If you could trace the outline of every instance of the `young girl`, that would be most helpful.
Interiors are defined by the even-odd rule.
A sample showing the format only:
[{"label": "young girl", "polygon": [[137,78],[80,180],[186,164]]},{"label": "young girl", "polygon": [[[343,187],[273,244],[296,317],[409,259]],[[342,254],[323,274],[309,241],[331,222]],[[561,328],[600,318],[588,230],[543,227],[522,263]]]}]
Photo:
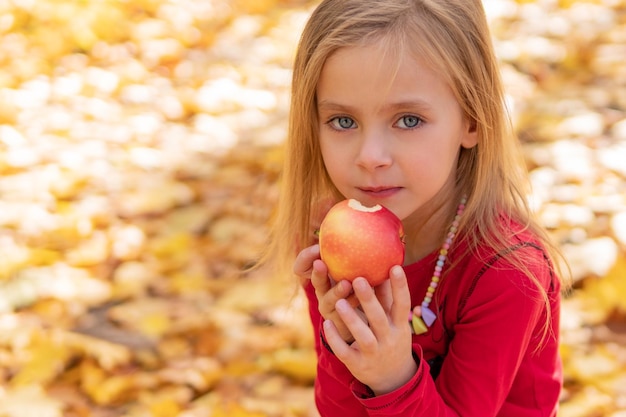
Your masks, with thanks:
[{"label": "young girl", "polygon": [[[318,372],[315,389],[316,403],[322,416],[472,416],[555,416],[562,382],[561,367],[558,354],[560,279],[553,262],[555,249],[531,217],[525,201],[523,160],[507,119],[503,91],[481,0],[325,0],[316,8],[304,30],[295,61],[289,135],[280,202],[270,251],[284,268],[300,277],[310,304],[310,315],[317,338]],[[382,204],[401,218],[406,235],[405,265],[391,267],[389,280],[373,289],[364,278],[335,282],[322,261],[314,232],[332,203],[351,197],[366,205]]]}]

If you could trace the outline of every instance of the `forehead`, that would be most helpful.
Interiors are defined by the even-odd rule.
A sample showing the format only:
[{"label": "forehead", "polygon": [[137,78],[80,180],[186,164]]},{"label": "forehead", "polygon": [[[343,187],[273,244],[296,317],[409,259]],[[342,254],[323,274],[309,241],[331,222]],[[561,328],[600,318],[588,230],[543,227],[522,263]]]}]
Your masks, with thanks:
[{"label": "forehead", "polygon": [[437,95],[449,96],[451,91],[446,81],[439,71],[434,70],[427,61],[413,50],[406,47],[402,43],[392,44],[386,39],[379,39],[374,42],[339,48],[327,60],[322,69],[317,87],[318,99],[323,100],[331,99],[336,100],[349,99],[356,102],[371,103],[378,101],[382,104],[387,100],[413,100],[416,96],[435,99]]}]

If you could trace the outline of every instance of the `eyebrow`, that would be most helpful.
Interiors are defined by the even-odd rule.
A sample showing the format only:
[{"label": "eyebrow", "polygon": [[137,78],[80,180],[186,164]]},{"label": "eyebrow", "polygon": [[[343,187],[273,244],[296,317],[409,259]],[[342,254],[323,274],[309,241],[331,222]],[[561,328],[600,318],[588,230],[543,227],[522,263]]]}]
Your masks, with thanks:
[{"label": "eyebrow", "polygon": [[[423,100],[409,100],[405,101],[401,101],[384,105],[380,110],[385,111],[395,111],[407,109],[417,109],[421,111],[425,111],[431,109],[432,107],[429,103]],[[328,100],[323,100],[318,103],[318,108],[322,110],[331,111],[343,111],[350,112],[355,109],[351,106],[338,103]]]}]

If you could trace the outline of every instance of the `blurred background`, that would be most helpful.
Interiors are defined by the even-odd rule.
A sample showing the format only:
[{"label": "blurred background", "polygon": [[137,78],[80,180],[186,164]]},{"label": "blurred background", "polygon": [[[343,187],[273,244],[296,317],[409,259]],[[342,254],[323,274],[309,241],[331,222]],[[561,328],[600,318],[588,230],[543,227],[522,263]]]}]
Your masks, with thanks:
[{"label": "blurred background", "polygon": [[[0,0],[0,417],[74,417],[317,416],[311,398],[316,359],[304,301],[294,285],[264,270],[243,276],[238,271],[254,262],[264,243],[276,198],[286,127],[292,59],[300,31],[316,0]],[[560,417],[626,417],[626,0],[485,0],[517,132],[521,137],[533,186],[531,203],[570,261],[576,287],[564,302],[561,329],[566,379]]]}]

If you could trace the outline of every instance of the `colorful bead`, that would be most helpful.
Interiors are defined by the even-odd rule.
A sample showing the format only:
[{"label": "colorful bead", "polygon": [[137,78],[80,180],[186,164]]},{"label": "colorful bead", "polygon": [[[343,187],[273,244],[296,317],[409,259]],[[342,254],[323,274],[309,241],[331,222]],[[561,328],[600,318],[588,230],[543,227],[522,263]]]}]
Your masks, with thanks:
[{"label": "colorful bead", "polygon": [[449,250],[456,235],[467,200],[464,195],[457,209],[456,215],[449,230],[446,238],[440,250],[432,277],[421,305],[421,312],[418,316],[418,310],[417,306],[409,315],[409,321],[414,334],[421,334],[426,332],[429,327],[433,324],[436,319],[436,315],[429,307],[440,280],[442,271],[446,261]]},{"label": "colorful bead", "polygon": [[436,318],[436,314],[433,312],[426,306],[427,307],[422,307],[421,316],[421,317],[423,321],[426,325],[427,327],[431,327],[431,326],[434,322]]}]

